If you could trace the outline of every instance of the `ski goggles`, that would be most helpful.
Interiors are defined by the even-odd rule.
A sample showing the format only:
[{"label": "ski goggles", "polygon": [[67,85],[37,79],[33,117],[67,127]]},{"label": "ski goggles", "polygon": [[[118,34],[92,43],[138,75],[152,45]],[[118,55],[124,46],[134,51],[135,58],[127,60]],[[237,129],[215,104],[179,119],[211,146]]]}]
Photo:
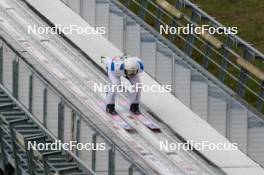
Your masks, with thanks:
[{"label": "ski goggles", "polygon": [[125,70],[125,73],[128,75],[136,75],[138,71],[139,70]]}]

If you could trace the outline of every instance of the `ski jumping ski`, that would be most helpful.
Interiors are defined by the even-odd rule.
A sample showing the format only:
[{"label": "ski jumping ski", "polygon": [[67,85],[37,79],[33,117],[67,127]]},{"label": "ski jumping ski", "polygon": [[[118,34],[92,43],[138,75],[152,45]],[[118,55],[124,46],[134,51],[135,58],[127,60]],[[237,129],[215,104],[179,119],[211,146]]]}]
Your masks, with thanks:
[{"label": "ski jumping ski", "polygon": [[[112,119],[113,123],[118,125],[124,129],[129,132],[135,132],[136,130],[129,124],[124,120],[122,119],[118,113],[114,115],[110,114],[111,113],[106,112]],[[98,104],[101,108],[101,109],[105,110],[105,103],[103,101],[99,101]]]},{"label": "ski jumping ski", "polygon": [[139,114],[139,115],[131,113],[129,117],[133,119],[135,119],[139,121],[144,125],[151,130],[155,132],[161,132],[161,130],[156,123],[155,123],[150,119],[142,114]]},{"label": "ski jumping ski", "polygon": [[145,126],[154,132],[161,132],[161,130],[159,126],[148,117],[147,117],[143,114],[141,112],[138,114],[136,114],[130,111],[127,106],[128,106],[128,102],[126,101],[121,100],[120,103],[125,109],[128,109],[129,113],[130,114],[128,114],[131,119],[137,120],[139,121]]},{"label": "ski jumping ski", "polygon": [[135,130],[133,127],[126,122],[118,115],[113,115],[109,114],[111,117],[114,123],[115,122],[116,123],[124,129],[129,132],[134,132]]}]

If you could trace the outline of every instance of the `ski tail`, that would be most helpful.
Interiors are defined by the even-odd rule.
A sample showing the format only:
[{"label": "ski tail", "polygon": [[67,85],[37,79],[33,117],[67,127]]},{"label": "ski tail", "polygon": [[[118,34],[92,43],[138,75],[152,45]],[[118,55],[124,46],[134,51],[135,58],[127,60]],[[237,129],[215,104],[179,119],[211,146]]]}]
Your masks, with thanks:
[{"label": "ski tail", "polygon": [[[111,113],[106,112],[110,117],[111,115],[111,118],[114,124],[119,126],[129,132],[134,132],[136,131],[135,128],[134,128],[124,120],[122,119],[118,113],[116,115],[112,115]],[[105,106],[106,106],[105,102],[100,100],[100,101],[97,102],[97,103],[100,107],[101,109],[105,111]]]},{"label": "ski tail", "polygon": [[154,132],[161,132],[161,130],[159,126],[150,119],[144,116],[143,114],[137,115],[134,114],[133,117],[134,118],[138,120],[142,123],[148,128]]},{"label": "ski tail", "polygon": [[117,122],[118,125],[124,129],[129,132],[135,132],[135,129],[129,124],[125,121],[118,115],[112,115],[112,117],[113,121]]}]

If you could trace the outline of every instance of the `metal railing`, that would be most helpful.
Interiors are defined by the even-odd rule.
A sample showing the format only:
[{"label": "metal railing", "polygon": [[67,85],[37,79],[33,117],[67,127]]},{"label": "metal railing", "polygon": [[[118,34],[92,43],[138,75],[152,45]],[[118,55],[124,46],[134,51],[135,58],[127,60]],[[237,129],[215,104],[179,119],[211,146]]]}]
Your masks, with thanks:
[{"label": "metal railing", "polygon": [[15,168],[16,174],[28,174],[32,175],[37,174],[43,174],[47,175],[54,174],[63,174],[78,173],[90,175],[96,174],[91,169],[87,168],[83,162],[75,155],[68,151],[64,150],[60,147],[61,150],[54,151],[51,148],[43,150],[37,148],[29,147],[29,143],[35,142],[39,144],[54,143],[57,139],[45,128],[9,93],[6,88],[0,85],[0,124],[0,139],[1,151],[2,167],[5,173],[9,171],[7,165],[10,164]]},{"label": "metal railing", "polygon": [[[263,79],[264,73],[249,61],[256,60],[264,61],[264,55],[237,36],[232,34],[217,36],[210,35],[209,33],[198,35],[192,33],[187,35],[180,33],[164,35],[165,37],[206,69],[240,96],[247,100],[251,104],[256,107],[259,111],[263,112],[264,92],[264,83]],[[206,24],[213,27],[225,27],[196,6],[187,0],[178,0],[174,6],[163,0],[143,0],[139,1],[135,0],[118,0],[125,6],[130,9],[138,16],[152,26],[155,30],[159,31],[161,25],[172,27],[184,27],[188,24],[192,24],[195,26]],[[247,64],[241,64],[241,60],[245,63]]]},{"label": "metal railing", "polygon": [[[35,118],[43,129],[45,129],[51,133],[53,137],[58,139],[63,142],[70,141],[75,141],[78,143],[95,143],[93,144],[104,142],[106,145],[106,150],[105,152],[93,150],[82,152],[76,149],[69,153],[85,162],[85,165],[91,168],[94,172],[99,171],[105,171],[112,175],[121,172],[127,172],[127,174],[147,174],[147,171],[133,159],[119,146],[108,137],[101,128],[94,123],[88,116],[97,116],[91,112],[85,114],[81,111],[67,98],[57,89],[56,85],[51,84],[45,77],[30,64],[28,63],[26,58],[18,51],[2,36],[0,38],[3,44],[0,50],[0,76],[1,84],[19,101],[24,105],[23,107],[31,112],[28,115]],[[41,95],[42,115],[40,116],[34,113],[36,106],[33,102],[34,100],[34,91],[42,87],[44,88],[40,91]],[[27,102],[23,101],[20,92],[20,83],[19,79],[27,80],[28,90]],[[54,106],[55,110],[53,113],[58,112],[56,116],[48,117],[48,111],[53,109],[49,109],[49,102],[55,97],[60,101]],[[4,58],[4,49],[8,50],[9,54],[11,53],[12,58]],[[53,126],[50,125],[52,117],[57,119],[57,123],[55,125],[55,131]],[[13,74],[8,77],[4,76],[7,69],[11,71]],[[29,74],[22,74],[26,70],[20,71],[21,68],[26,69]],[[119,166],[117,160],[122,162],[123,167]],[[4,64],[9,60],[13,64]],[[85,128],[88,133],[81,133]],[[51,96],[47,95],[50,93],[54,94]],[[67,112],[68,118],[65,117],[67,110]],[[104,155],[105,159],[101,160]],[[9,84],[11,78],[11,85]]]}]

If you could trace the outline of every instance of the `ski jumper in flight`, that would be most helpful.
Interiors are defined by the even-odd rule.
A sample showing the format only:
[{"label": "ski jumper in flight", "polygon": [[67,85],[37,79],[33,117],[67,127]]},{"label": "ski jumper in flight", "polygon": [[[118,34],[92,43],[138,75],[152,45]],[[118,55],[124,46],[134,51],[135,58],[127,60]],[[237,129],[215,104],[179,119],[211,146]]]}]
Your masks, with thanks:
[{"label": "ski jumper in flight", "polygon": [[[121,76],[122,76],[129,80],[131,84],[131,85],[135,85],[140,82],[139,72],[141,74],[144,70],[144,65],[142,61],[139,58],[135,57],[115,57],[113,58],[106,58],[106,62],[105,60],[106,65],[107,73],[111,83],[111,87],[122,84],[121,83]],[[139,101],[141,93],[141,88],[138,88],[137,90],[130,93],[130,111],[136,114],[140,114],[139,105]],[[117,115],[117,113],[115,109],[115,105],[116,91],[110,90],[107,92],[106,103],[106,111],[111,114],[113,115]]]}]

